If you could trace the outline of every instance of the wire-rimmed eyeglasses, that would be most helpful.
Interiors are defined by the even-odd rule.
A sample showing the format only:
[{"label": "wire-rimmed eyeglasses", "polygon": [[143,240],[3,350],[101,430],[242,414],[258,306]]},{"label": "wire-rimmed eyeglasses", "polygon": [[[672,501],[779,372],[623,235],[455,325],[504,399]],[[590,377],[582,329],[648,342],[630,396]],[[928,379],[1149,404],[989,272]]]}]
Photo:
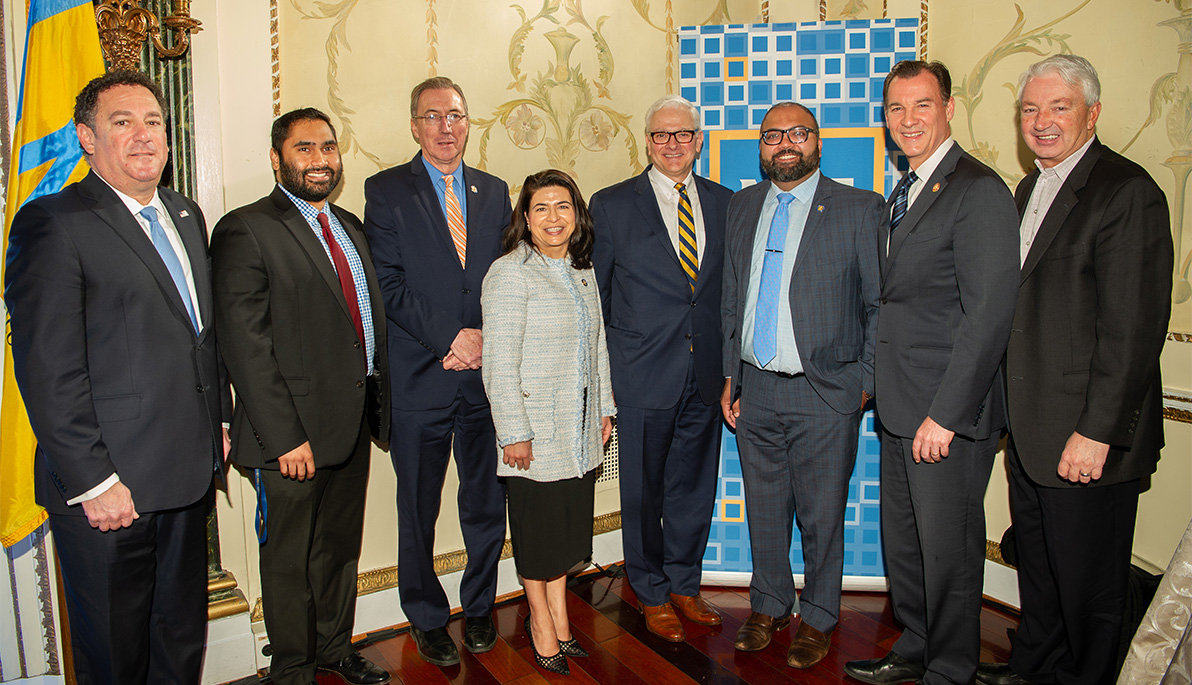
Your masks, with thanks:
[{"label": "wire-rimmed eyeglasses", "polygon": [[435,126],[445,121],[450,127],[468,118],[468,115],[459,113],[452,112],[445,115],[436,113],[432,113],[422,116],[413,116],[412,118],[418,120],[424,120],[428,125]]},{"label": "wire-rimmed eyeglasses", "polygon": [[668,143],[672,137],[678,143],[683,144],[690,143],[694,138],[697,131],[693,130],[680,130],[678,131],[656,131],[650,132],[650,136],[653,143],[657,145],[664,145]]},{"label": "wire-rimmed eyeglasses", "polygon": [[760,137],[763,142],[768,145],[779,145],[785,136],[791,143],[797,144],[801,144],[807,141],[808,137],[812,134],[818,134],[818,130],[801,126],[797,126],[787,129],[773,129],[760,132]]}]

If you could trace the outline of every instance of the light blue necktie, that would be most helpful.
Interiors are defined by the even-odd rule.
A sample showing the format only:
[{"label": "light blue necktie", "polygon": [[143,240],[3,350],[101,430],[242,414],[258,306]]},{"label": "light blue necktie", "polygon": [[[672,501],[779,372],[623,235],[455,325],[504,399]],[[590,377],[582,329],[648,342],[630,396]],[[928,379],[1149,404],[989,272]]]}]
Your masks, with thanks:
[{"label": "light blue necktie", "polygon": [[753,348],[754,355],[760,367],[764,367],[775,358],[777,350],[776,342],[779,298],[782,276],[784,252],[789,221],[789,205],[794,199],[793,194],[784,192],[777,195],[778,204],[771,223],[767,239],[754,319]]},{"label": "light blue necktie", "polygon": [[170,274],[185,306],[195,331],[198,332],[198,326],[183,267],[176,252],[168,239],[162,226],[159,222],[156,209],[151,206],[146,206],[138,214],[149,222],[151,240]]}]

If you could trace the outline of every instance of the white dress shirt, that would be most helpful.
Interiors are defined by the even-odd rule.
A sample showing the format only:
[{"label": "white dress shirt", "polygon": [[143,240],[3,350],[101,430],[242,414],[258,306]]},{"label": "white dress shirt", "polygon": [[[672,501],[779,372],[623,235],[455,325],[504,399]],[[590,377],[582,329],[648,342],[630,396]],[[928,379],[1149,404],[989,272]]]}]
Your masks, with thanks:
[{"label": "white dress shirt", "polygon": [[[680,251],[678,216],[679,193],[675,188],[675,182],[652,166],[646,174],[651,182],[661,215],[676,253]],[[697,247],[697,258],[702,263],[705,246],[705,231],[702,213],[693,173],[689,172],[687,178],[683,181],[691,207],[694,221]]]}]

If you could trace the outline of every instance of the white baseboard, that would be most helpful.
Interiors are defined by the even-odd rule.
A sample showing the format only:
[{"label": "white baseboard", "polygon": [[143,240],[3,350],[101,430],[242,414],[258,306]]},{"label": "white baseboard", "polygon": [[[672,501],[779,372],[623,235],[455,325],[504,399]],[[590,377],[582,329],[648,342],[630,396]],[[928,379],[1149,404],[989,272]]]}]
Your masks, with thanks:
[{"label": "white baseboard", "polygon": [[[713,586],[736,587],[747,587],[750,582],[752,573],[748,572],[710,572],[704,571],[701,577],[701,584]],[[851,591],[876,592],[884,592],[888,590],[888,583],[885,577],[861,576],[843,576],[842,590]],[[805,583],[805,578],[803,574],[794,574],[793,576],[796,587],[801,588]]]},{"label": "white baseboard", "polygon": [[997,562],[986,559],[985,566],[983,594],[1005,605],[1018,609],[1020,608],[1020,603],[1017,574],[1016,570]]},{"label": "white baseboard", "polygon": [[40,676],[32,676],[25,678],[20,678],[4,681],[5,685],[64,685],[65,681],[64,676],[38,675]]},{"label": "white baseboard", "polygon": [[239,679],[256,673],[255,645],[248,613],[244,612],[208,622],[207,637],[201,680],[202,685],[216,685]]}]

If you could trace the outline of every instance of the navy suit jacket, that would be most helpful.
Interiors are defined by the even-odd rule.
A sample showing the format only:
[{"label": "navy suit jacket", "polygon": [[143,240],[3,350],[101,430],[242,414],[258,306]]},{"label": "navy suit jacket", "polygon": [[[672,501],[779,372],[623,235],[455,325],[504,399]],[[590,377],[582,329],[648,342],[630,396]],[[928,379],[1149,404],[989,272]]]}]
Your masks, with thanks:
[{"label": "navy suit jacket", "polygon": [[[1048,487],[1094,487],[1132,480],[1153,472],[1164,442],[1159,358],[1166,336],[1171,306],[1172,243],[1168,210],[1163,193],[1143,168],[1095,141],[1064,182],[1045,217],[1023,265],[1017,307],[1007,353],[1008,399],[1011,433],[1022,464],[1033,481]],[[1084,486],[1059,479],[1056,472],[1065,443],[1073,432],[1111,445],[1101,479]],[[1040,173],[1036,169],[1017,186],[1016,198],[1020,212],[1024,212]]]},{"label": "navy suit jacket", "polygon": [[659,209],[648,171],[594,194],[591,204],[596,236],[592,257],[602,303],[614,391],[618,405],[649,409],[666,409],[678,404],[686,381],[689,355],[694,354],[696,379],[702,401],[708,405],[718,402],[722,390],[720,308],[725,216],[732,190],[696,175],[695,180],[705,231],[705,246],[693,295]]},{"label": "navy suit jacket", "polygon": [[197,336],[173,279],[148,236],[117,195],[92,171],[81,181],[25,205],[15,217],[10,233],[5,274],[5,297],[11,324],[14,371],[38,444],[35,468],[37,502],[52,513],[84,516],[83,507],[64,504],[96,486],[115,473],[131,493],[138,512],[159,511],[191,505],[206,494],[223,458],[221,421],[231,417],[231,398],[218,357],[205,224],[197,204],[168,189],[159,187],[160,197],[181,237],[190,262],[203,329]]},{"label": "navy suit jacket", "polygon": [[[802,234],[791,277],[789,300],[793,330],[805,376],[824,402],[843,415],[860,410],[863,391],[874,394],[874,347],[878,310],[878,234],[883,203],[880,194],[852,188],[821,175]],[[742,324],[751,274],[752,253],[764,201],[772,183],[767,180],[739,191],[730,203],[724,276],[723,323],[725,336],[723,374],[733,379],[732,397],[738,397],[742,356]]]},{"label": "navy suit jacket", "polygon": [[467,224],[466,268],[461,267],[443,211],[420,152],[410,162],[378,173],[365,181],[365,225],[388,320],[389,362],[394,408],[408,410],[435,409],[449,406],[461,391],[471,404],[487,404],[480,370],[444,371],[441,362],[461,328],[482,328],[481,285],[490,265],[500,254],[501,236],[510,223],[511,208],[507,183],[494,176],[465,165],[461,201],[466,202]]},{"label": "navy suit jacket", "polygon": [[970,439],[985,439],[1005,428],[1003,382],[998,374],[1013,318],[1019,273],[1017,215],[1011,194],[998,175],[953,143],[894,233],[888,229],[893,194],[885,208],[879,244],[890,249],[881,251],[882,289],[876,360],[878,412],[885,430],[903,438],[913,437],[927,415],[943,427]]}]

